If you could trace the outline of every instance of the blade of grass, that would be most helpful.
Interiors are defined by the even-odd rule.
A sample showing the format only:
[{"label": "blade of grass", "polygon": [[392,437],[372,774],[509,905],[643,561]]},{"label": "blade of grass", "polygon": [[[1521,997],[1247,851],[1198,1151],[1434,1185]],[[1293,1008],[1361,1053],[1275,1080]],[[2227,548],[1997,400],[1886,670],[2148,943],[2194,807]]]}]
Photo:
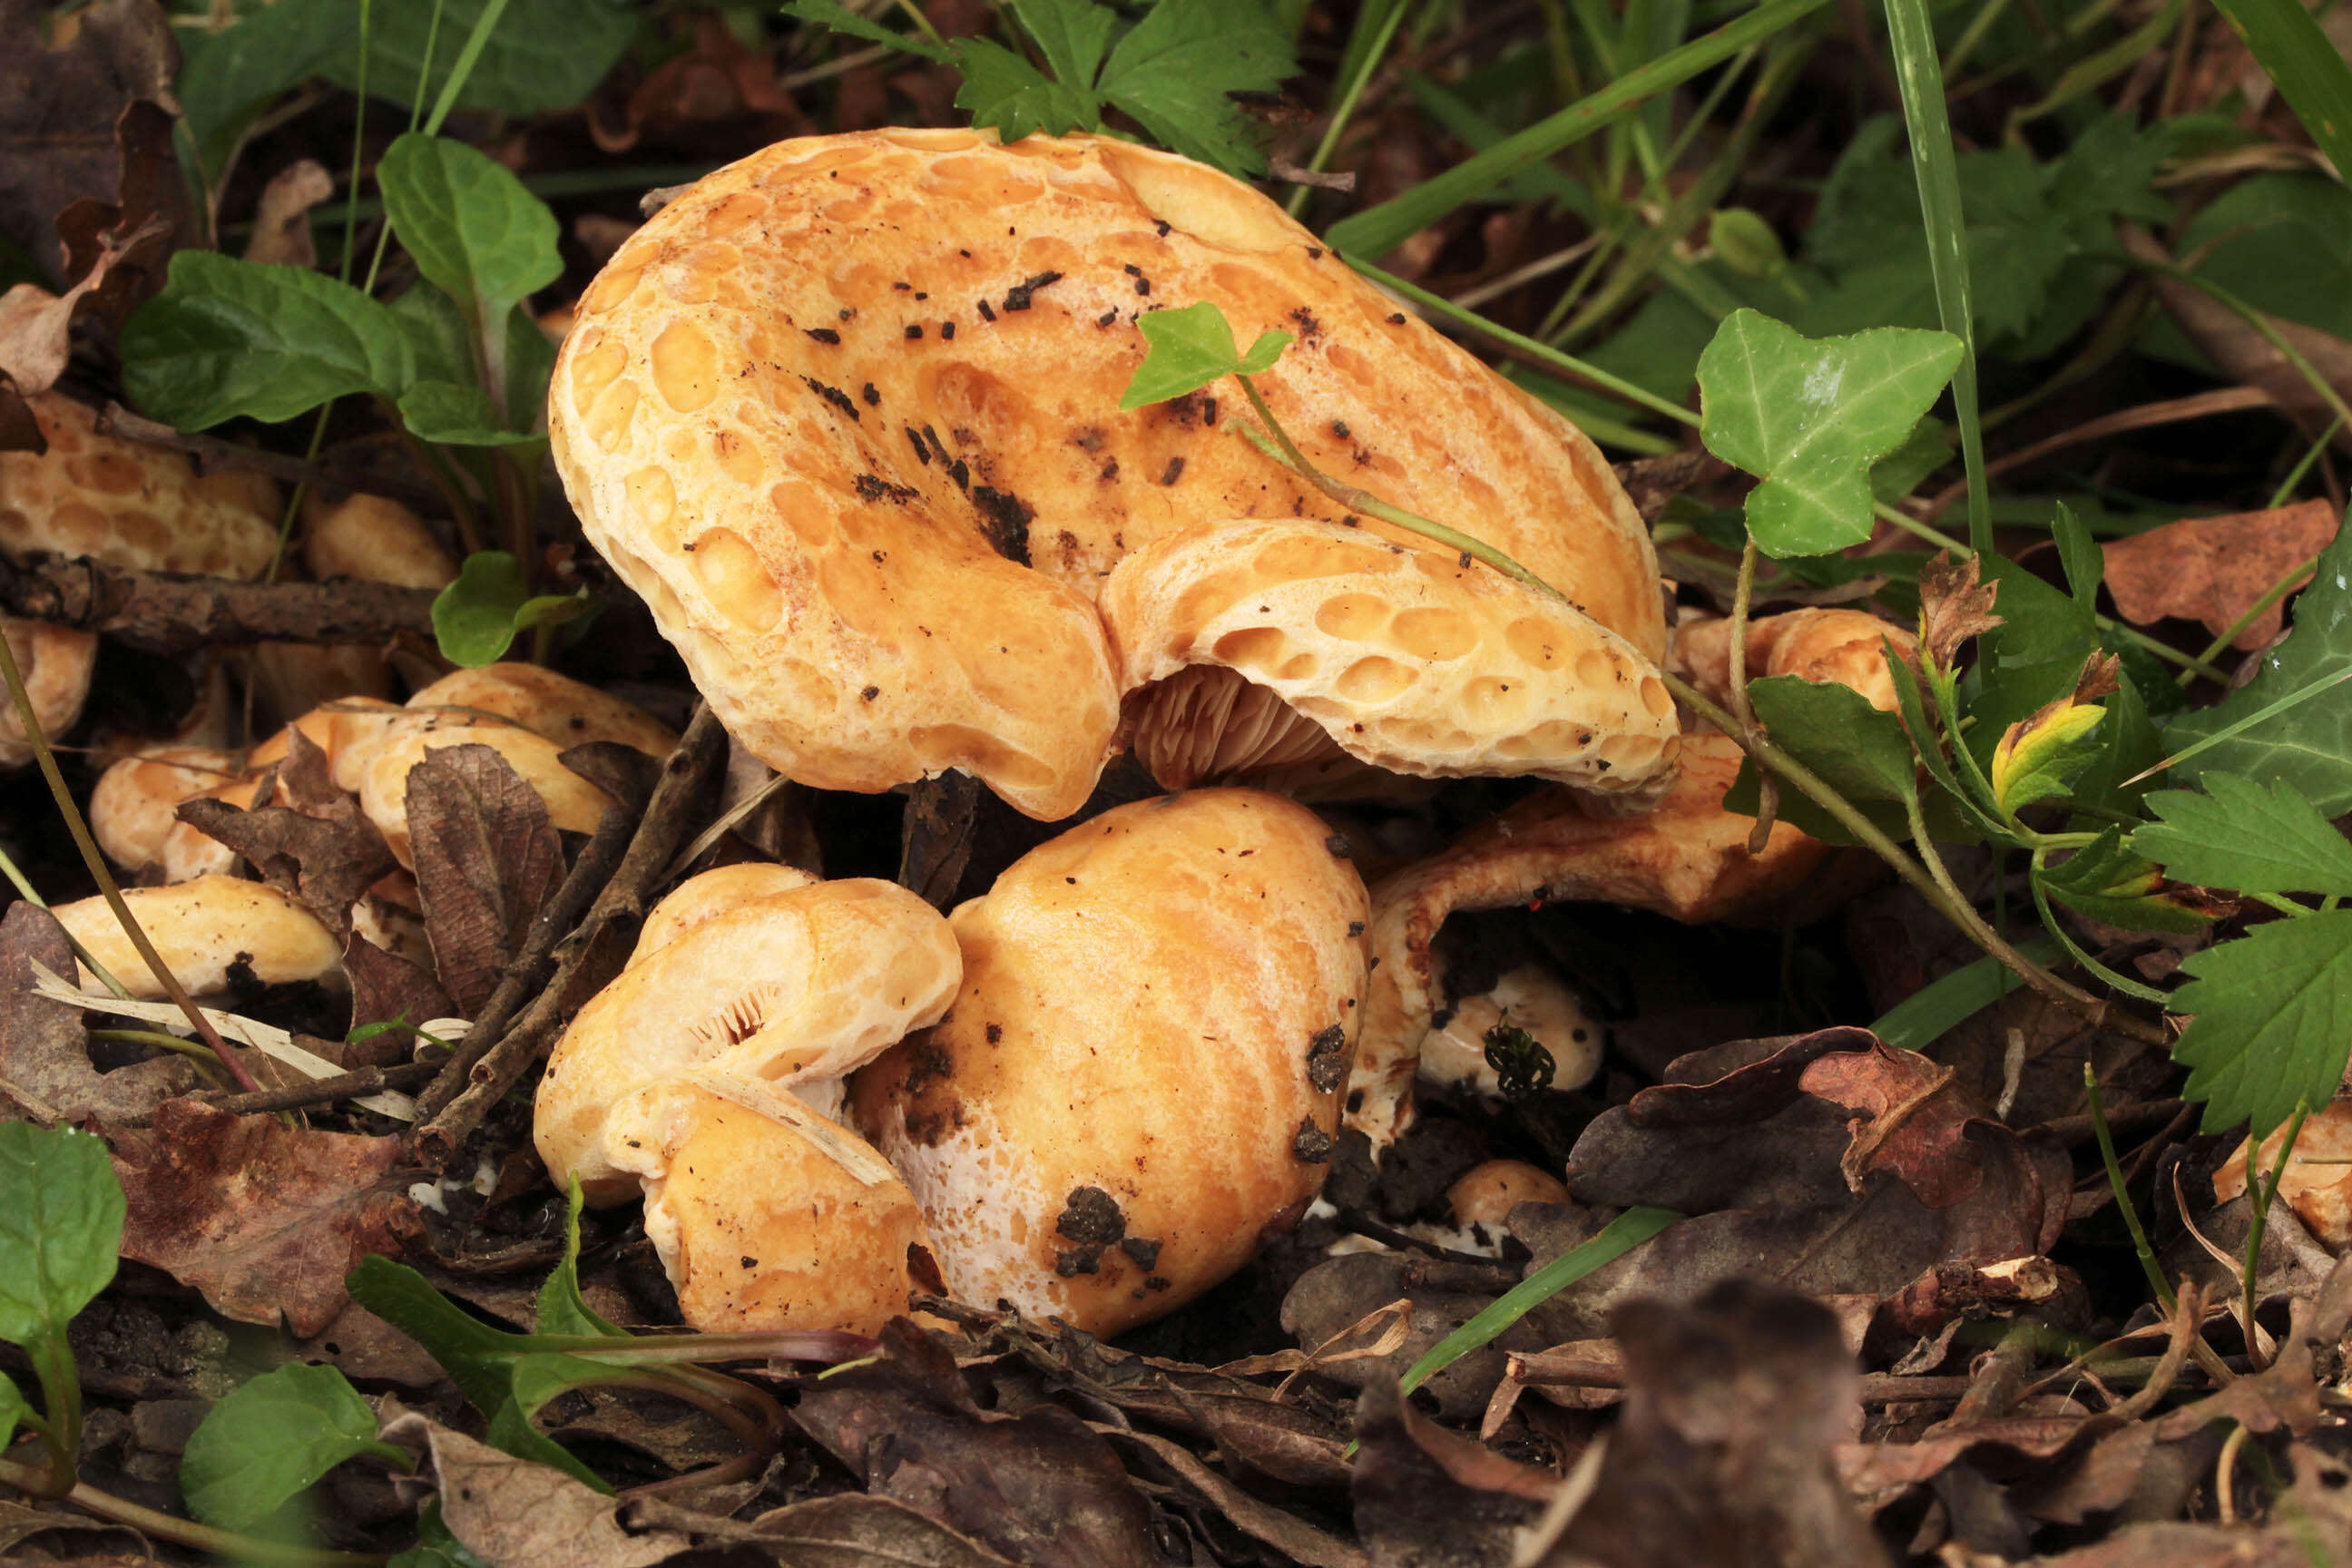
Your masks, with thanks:
[{"label": "blade of grass", "polygon": [[1976,353],[1964,219],[1941,69],[1927,0],[1885,0],[1892,47],[1925,221],[1941,326],[1962,341],[1964,356],[1951,384],[1969,484],[1969,539],[1974,551],[1986,554],[1992,550],[1992,528],[1979,405]]},{"label": "blade of grass", "polygon": [[1640,1205],[1625,1211],[1587,1241],[1545,1265],[1432,1347],[1403,1375],[1402,1389],[1407,1394],[1454,1361],[1496,1338],[1531,1310],[1579,1280],[1652,1238],[1685,1216],[1673,1210]]},{"label": "blade of grass", "polygon": [[1410,236],[1480,196],[1522,169],[1548,158],[1588,134],[1633,111],[1639,104],[1796,23],[1825,4],[1827,0],[1769,0],[1757,9],[1616,79],[1606,87],[1390,201],[1340,221],[1327,232],[1331,246],[1371,258],[1385,254]]},{"label": "blade of grass", "polygon": [[[1920,989],[1868,1026],[1889,1047],[1923,1052],[1953,1027],[2000,999],[2009,975],[1998,959],[1987,956],[1969,963]],[[2044,937],[2030,937],[2017,943],[2018,951],[2036,963],[2050,963],[2060,956],[2056,943]]]},{"label": "blade of grass", "polygon": [[437,134],[476,66],[508,5],[509,0],[490,0],[477,19],[454,63],[423,129],[426,134]]},{"label": "blade of grass", "polygon": [[[1304,168],[1310,172],[1323,171],[1370,80],[1377,69],[1410,5],[1412,0],[1376,0],[1359,14],[1340,77],[1342,85],[1324,133]],[[1286,211],[1295,218],[1302,215],[1314,187],[1300,183],[1287,199]]]},{"label": "blade of grass", "polygon": [[2352,669],[2348,669],[2315,681],[2273,702],[2154,764],[2122,784],[2125,788],[2170,768],[2279,714],[2352,679]]},{"label": "blade of grass", "polygon": [[2352,68],[2299,0],[2215,0],[2220,8],[2297,115],[2321,152],[2334,163],[2340,177],[2352,177]]}]

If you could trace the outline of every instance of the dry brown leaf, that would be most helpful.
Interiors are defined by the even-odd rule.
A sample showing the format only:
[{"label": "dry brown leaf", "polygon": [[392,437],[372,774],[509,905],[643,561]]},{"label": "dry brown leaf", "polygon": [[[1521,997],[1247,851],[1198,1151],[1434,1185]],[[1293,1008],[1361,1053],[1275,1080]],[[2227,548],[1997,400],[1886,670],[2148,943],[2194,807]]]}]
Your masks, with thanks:
[{"label": "dry brown leaf", "polygon": [[93,191],[115,192],[124,175],[116,135],[118,120],[128,104],[143,100],[168,106],[179,56],[163,8],[153,0],[101,0],[50,26],[51,7],[42,0],[0,0],[0,231],[60,277],[74,277],[54,226],[66,206]]},{"label": "dry brown leaf", "polygon": [[268,1115],[238,1115],[184,1099],[161,1105],[148,1131],[110,1129],[128,1206],[121,1254],[162,1268],[201,1292],[217,1311],[237,1321],[275,1324],[282,1315],[296,1334],[316,1334],[348,1304],[342,1278],[367,1253],[396,1253],[417,1231],[416,1205],[404,1194],[399,1140],[325,1132],[289,1126]]},{"label": "dry brown leaf", "polygon": [[352,937],[352,906],[396,863],[380,831],[365,816],[355,795],[329,790],[322,800],[318,785],[324,776],[324,754],[299,731],[293,731],[289,757],[279,775],[289,786],[278,793],[300,804],[241,809],[222,800],[200,797],[182,803],[176,816],[248,860],[262,881],[291,897],[341,941]]},{"label": "dry brown leaf", "polygon": [[2002,618],[1990,613],[1997,599],[1999,583],[1979,584],[1979,560],[1972,554],[1956,563],[1947,552],[1941,552],[1921,568],[1918,582],[1921,597],[1921,647],[1936,664],[1948,668],[1963,646],[1979,635],[2003,625]]},{"label": "dry brown leaf", "polygon": [[615,1500],[552,1468],[514,1457],[410,1413],[386,1428],[387,1438],[413,1443],[419,1426],[429,1447],[438,1481],[442,1520],[459,1542],[493,1568],[648,1568],[688,1549],[689,1538],[665,1529],[625,1530],[617,1519]]},{"label": "dry brown leaf", "polygon": [[[2122,618],[2142,626],[2168,617],[2198,620],[2218,637],[2294,566],[2313,560],[2334,536],[2339,518],[2331,502],[2318,498],[2286,507],[2179,521],[2103,545],[2105,580]],[[2244,651],[2258,648],[2276,636],[2284,622],[2284,601],[2256,616],[2231,645]]]},{"label": "dry brown leaf", "polygon": [[309,218],[310,209],[334,195],[334,178],[315,160],[302,159],[286,167],[269,180],[257,199],[252,234],[243,257],[247,262],[311,268],[317,264],[317,250]]},{"label": "dry brown leaf", "polygon": [[406,812],[416,877],[440,982],[467,1017],[478,1012],[524,946],[531,921],[563,879],[562,846],[540,795],[496,751],[485,745],[465,744],[430,751],[406,778]]},{"label": "dry brown leaf", "polygon": [[[346,942],[342,966],[353,990],[350,1029],[396,1020],[417,1026],[430,1019],[457,1016],[457,1005],[431,975],[408,960],[382,949],[354,931]],[[383,1065],[409,1058],[413,1041],[396,1032],[374,1037],[345,1052],[349,1065]]]},{"label": "dry brown leaf", "polygon": [[90,1062],[80,1015],[75,1006],[33,994],[36,963],[57,974],[73,974],[74,954],[64,930],[55,917],[31,901],[17,901],[0,919],[0,1093],[35,1110],[73,1121],[90,1116],[117,1125],[144,1121],[160,1103],[194,1089],[201,1080],[187,1058],[173,1054],[101,1073]]}]

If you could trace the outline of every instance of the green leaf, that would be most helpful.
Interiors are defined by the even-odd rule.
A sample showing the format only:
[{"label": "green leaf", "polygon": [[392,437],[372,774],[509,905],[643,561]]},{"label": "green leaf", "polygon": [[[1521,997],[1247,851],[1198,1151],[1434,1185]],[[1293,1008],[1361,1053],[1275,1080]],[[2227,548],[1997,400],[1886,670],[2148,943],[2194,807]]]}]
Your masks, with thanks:
[{"label": "green leaf", "polygon": [[1085,0],[1010,0],[1013,12],[1044,54],[1047,68],[1057,81],[1082,89],[1093,84],[1118,19],[1115,13]]},{"label": "green leaf", "polygon": [[[1919,989],[1868,1026],[1884,1043],[1895,1048],[1925,1052],[1952,1028],[2021,986],[1997,958],[1987,955],[1964,965]],[[2060,955],[2059,944],[2043,935],[2033,935],[2015,943],[2016,951],[2035,963],[2049,963]]]},{"label": "green leaf", "polygon": [[1089,91],[1054,81],[1022,57],[987,39],[960,39],[955,47],[956,64],[965,78],[953,102],[971,112],[975,126],[995,129],[1003,142],[1014,142],[1041,131],[1051,136],[1095,129],[1099,123],[1099,101]]},{"label": "green leaf", "polygon": [[519,634],[542,624],[560,624],[583,613],[590,602],[583,595],[530,595],[518,560],[509,552],[488,551],[471,553],[461,565],[459,576],[436,595],[430,611],[440,652],[453,662],[469,668],[491,663],[502,658]]},{"label": "green leaf", "polygon": [[0,1124],[0,1340],[28,1347],[64,1335],[68,1322],[114,1278],[126,1209],[124,1195],[104,1141],[67,1128],[43,1129],[20,1121]]},{"label": "green leaf", "polygon": [[441,381],[420,381],[401,395],[398,405],[404,426],[420,439],[442,445],[514,447],[544,446],[546,435],[502,428],[499,414],[487,393],[478,386]]},{"label": "green leaf", "polygon": [[2070,590],[2085,612],[2094,613],[2104,572],[2104,557],[2101,548],[2070,507],[2060,501],[2053,512],[2053,531]]},{"label": "green leaf", "polygon": [[[640,11],[621,0],[507,0],[504,11],[456,98],[457,107],[521,116],[572,108],[590,96],[640,32]],[[377,0],[372,10],[366,75],[370,95],[404,109],[420,96],[419,75],[437,92],[462,46],[494,0]],[[327,62],[321,73],[340,87],[357,90],[361,53],[348,0],[341,6],[350,47]]]},{"label": "green leaf", "polygon": [[1234,92],[1272,92],[1297,70],[1289,40],[1263,0],[1186,0],[1154,5],[1114,48],[1095,88],[1101,97],[1130,116],[1168,149],[1243,177],[1260,174],[1266,166],[1256,127],[1234,100]]},{"label": "green leaf", "polygon": [[2110,826],[2060,865],[2039,871],[2036,878],[2049,895],[2092,919],[2133,931],[2159,931],[2192,933],[2210,927],[2213,916],[2172,900],[2163,893],[2164,879],[2156,865],[2126,848],[2121,826]]},{"label": "green leaf", "polygon": [[2159,821],[2133,834],[2133,850],[2162,864],[2175,879],[2249,893],[2304,892],[2352,897],[2352,846],[2291,784],[2275,779],[2267,790],[2258,782],[2235,774],[2212,772],[2201,779],[2206,794],[2170,790],[2147,795],[2145,805]]},{"label": "green leaf", "polygon": [[208,252],[185,248],[172,256],[166,288],[127,320],[121,336],[124,384],[131,400],[148,415],[184,430],[203,429],[239,416],[274,422],[291,418],[337,396],[359,392],[394,398],[415,378],[415,355],[409,334],[388,309],[346,283],[302,268],[253,264]]},{"label": "green leaf", "polygon": [[[2210,708],[2187,713],[2166,728],[2164,741],[2168,752],[2176,752],[2283,699],[2352,670],[2352,529],[2340,528],[2331,544],[2322,552],[2315,577],[2294,602],[2292,632],[2265,656],[2255,679]],[[2191,782],[2216,772],[2288,783],[2329,818],[2352,811],[2352,683],[2325,691],[2203,751],[2170,771],[2174,782]]]},{"label": "green leaf", "polygon": [[[1910,836],[1905,804],[1916,792],[1916,763],[1908,737],[1896,715],[1878,710],[1851,686],[1773,676],[1748,683],[1752,710],[1774,744],[1808,767],[1885,831],[1899,840]],[[1845,828],[1797,791],[1784,786],[1780,792],[1781,818],[1826,842],[1849,846],[1856,841]],[[1756,814],[1758,792],[1753,763],[1743,763],[1741,773],[1723,801],[1727,810],[1751,816]]]},{"label": "green leaf", "polygon": [[508,389],[507,428],[519,432],[530,432],[542,423],[552,369],[559,347],[525,308],[518,306],[507,319],[506,370]]},{"label": "green leaf", "polygon": [[1998,805],[2011,816],[2039,801],[2067,797],[2074,781],[2105,750],[2105,708],[2094,703],[2069,703],[2009,727],[1995,750],[1989,773]]},{"label": "green leaf", "polygon": [[436,287],[422,282],[407,289],[386,306],[410,343],[415,363],[414,382],[441,381],[460,384],[473,384],[478,376],[472,340],[464,314],[456,302]]},{"label": "green leaf", "polygon": [[1871,468],[1870,482],[1873,498],[1891,505],[1912,494],[1928,477],[1949,462],[1953,454],[1953,435],[1949,426],[1932,416],[1923,416],[1902,444]]},{"label": "green leaf", "polygon": [[427,1499],[420,1511],[417,1544],[392,1558],[386,1568],[489,1568],[451,1533],[442,1517],[438,1497]]},{"label": "green leaf", "polygon": [[1748,278],[1769,278],[1786,269],[1790,260],[1776,230],[1763,216],[1748,207],[1719,207],[1711,216],[1708,226],[1709,243],[1715,253],[1735,272]]},{"label": "green leaf", "polygon": [[953,58],[951,51],[919,36],[896,33],[845,8],[835,0],[792,0],[782,8],[784,14],[804,23],[824,26],[871,43],[877,43],[939,63],[950,63]]},{"label": "green leaf", "polygon": [[2189,956],[2181,966],[2194,980],[2172,994],[2174,1008],[2193,1016],[2173,1051],[2192,1068],[2182,1095],[2207,1104],[2201,1126],[2206,1132],[2225,1132],[2246,1123],[2258,1140],[2289,1117],[2299,1100],[2322,1106],[2335,1095],[2352,1046],[2352,908],[2279,920],[2255,927],[2243,937]]},{"label": "green leaf", "polygon": [[1985,810],[1961,779],[1941,744],[1928,744],[1927,739],[1937,734],[1918,675],[1890,644],[1883,639],[1883,657],[1897,696],[1898,711],[1906,730],[1913,740],[1915,755],[1941,790],[1949,812],[1956,812],[1976,836],[2009,842],[2015,838],[2008,826]]},{"label": "green leaf", "polygon": [[1138,323],[1149,347],[1120,401],[1123,412],[1191,394],[1233,374],[1259,374],[1271,366],[1293,339],[1288,332],[1275,329],[1263,331],[1244,356],[1238,352],[1231,327],[1218,305],[1205,301],[1187,307],[1146,313]]},{"label": "green leaf", "polygon": [[511,171],[464,142],[410,132],[395,140],[377,165],[377,177],[391,226],[425,279],[449,295],[478,323],[495,323],[502,333],[507,310],[562,274],[558,225],[551,211]]},{"label": "green leaf", "polygon": [[1726,319],[1699,361],[1703,441],[1711,453],[1763,480],[1747,498],[1748,527],[1762,552],[1776,558],[1822,553],[1865,542],[1873,531],[1869,465],[1901,446],[1951,377],[1962,353],[1959,341],[1942,331],[1888,329],[1817,342],[1752,310],[1741,309]]},{"label": "green leaf", "polygon": [[[2337,47],[2298,0],[2216,0],[2219,6],[2294,111],[2321,152],[2340,170],[2352,167],[2352,71]],[[2326,1103],[2327,1092],[2314,1096],[2315,1106]]]},{"label": "green leaf", "polygon": [[238,137],[269,101],[317,72],[348,43],[354,20],[347,0],[277,0],[266,6],[247,6],[228,27],[214,35],[193,29],[180,33],[186,61],[173,86],[188,132],[196,147],[210,182],[217,184]]},{"label": "green leaf", "polygon": [[14,1435],[19,1426],[28,1426],[37,1418],[15,1381],[5,1373],[0,1373],[0,1451],[4,1451],[13,1440]]},{"label": "green leaf", "polygon": [[[2176,247],[2179,254],[2194,259],[2194,273],[2267,312],[2342,337],[2352,337],[2352,192],[2329,176],[2303,174],[2260,174],[2234,184],[2190,220]],[[2168,355],[2201,363],[2202,355],[2191,349]]]},{"label": "green leaf", "polygon": [[198,1518],[224,1529],[244,1531],[266,1520],[337,1465],[365,1453],[381,1456],[404,1470],[414,1467],[407,1450],[378,1440],[375,1415],[338,1368],[292,1363],[248,1381],[215,1404],[188,1442],[179,1476],[183,1494]]},{"label": "green leaf", "polygon": [[582,1189],[576,1174],[570,1182],[563,1252],[558,1265],[541,1287],[535,1311],[534,1329],[537,1333],[629,1338],[629,1333],[590,1310],[581,1292],[577,1271],[580,1245],[580,1216],[584,1204]]}]

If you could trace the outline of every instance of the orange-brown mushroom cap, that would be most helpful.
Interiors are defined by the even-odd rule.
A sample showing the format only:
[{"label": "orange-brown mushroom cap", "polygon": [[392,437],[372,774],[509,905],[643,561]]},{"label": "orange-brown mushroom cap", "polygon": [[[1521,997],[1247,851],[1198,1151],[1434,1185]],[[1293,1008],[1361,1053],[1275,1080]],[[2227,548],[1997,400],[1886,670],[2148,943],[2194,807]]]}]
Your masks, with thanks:
[{"label": "orange-brown mushroom cap", "polygon": [[1199,522],[1252,515],[1334,517],[1327,500],[1223,428],[1211,396],[1122,414],[1119,397],[1145,351],[1135,318],[1164,305],[1217,302],[1244,341],[1279,326],[1299,340],[1259,385],[1311,458],[1406,506],[1488,541],[1551,582],[1571,582],[1593,617],[1654,658],[1664,645],[1654,556],[1638,517],[1588,439],[1384,298],[1255,190],[1205,167],[1108,137],[1032,138],[1007,147],[972,131],[884,131],[782,142],[705,179],[672,201],[620,248],[586,295],[551,385],[550,428],[557,464],[590,540],[644,597],[733,734],[790,777],[824,787],[876,790],[952,767],[975,773],[1022,811],[1052,819],[1082,802],[1108,753],[1118,715],[1108,655],[1091,605],[1101,577],[1129,551]]},{"label": "orange-brown mushroom cap", "polygon": [[1291,801],[1251,790],[1208,790],[1135,803],[1091,818],[1029,853],[950,917],[965,965],[951,1016],[886,1054],[852,1082],[855,1116],[920,1200],[950,1293],[976,1303],[1000,1300],[1107,1335],[1163,1313],[1205,1290],[1247,1259],[1265,1233],[1290,1225],[1323,1184],[1364,977],[1362,884],[1318,817]]}]

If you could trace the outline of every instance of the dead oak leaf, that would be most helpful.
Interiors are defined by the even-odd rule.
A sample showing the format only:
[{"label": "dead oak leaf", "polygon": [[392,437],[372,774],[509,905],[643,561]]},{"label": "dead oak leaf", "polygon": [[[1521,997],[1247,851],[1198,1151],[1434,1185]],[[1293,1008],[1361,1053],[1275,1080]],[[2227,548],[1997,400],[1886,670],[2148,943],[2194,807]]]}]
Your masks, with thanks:
[{"label": "dead oak leaf", "polygon": [[199,1078],[186,1058],[173,1054],[101,1072],[91,1063],[79,1012],[74,1005],[34,994],[35,963],[57,974],[73,974],[75,956],[62,925],[48,911],[27,900],[12,904],[0,921],[0,1092],[33,1110],[74,1121],[91,1116],[118,1125],[143,1121],[160,1103],[197,1088]]},{"label": "dead oak leaf", "polygon": [[143,100],[170,110],[179,55],[164,9],[153,0],[103,0],[51,22],[52,7],[42,0],[0,0],[0,232],[60,278],[77,276],[56,226],[60,213],[93,192],[117,192],[125,179],[118,127],[125,108]]},{"label": "dead oak leaf", "polygon": [[1990,1120],[1954,1081],[1953,1070],[1915,1052],[1893,1049],[1874,1040],[1866,1051],[1828,1053],[1806,1066],[1799,1080],[1804,1091],[1861,1115],[1851,1120],[1852,1141],[1840,1163],[1850,1188],[1859,1193],[1869,1174],[1883,1171],[1898,1178],[1931,1208],[1949,1208],[1971,1195],[1981,1182],[1981,1154],[1968,1140],[1966,1124],[1972,1120]]},{"label": "dead oak leaf", "polygon": [[[2105,580],[2123,619],[2143,625],[2169,617],[2197,620],[2218,637],[2299,563],[2311,562],[2334,536],[2339,518],[2326,499],[2317,498],[2282,508],[2180,521],[2103,545]],[[2243,650],[2258,648],[2278,634],[2284,616],[2283,602],[2269,606],[2239,634],[2232,646]]]},{"label": "dead oak leaf", "polygon": [[564,878],[562,846],[541,797],[497,751],[483,744],[463,744],[433,750],[407,774],[405,797],[408,829],[426,929],[442,984],[466,1016],[477,1013],[525,946],[532,919]]},{"label": "dead oak leaf", "polygon": [[[355,796],[338,791],[320,804],[317,793],[295,786],[282,792],[299,804],[242,809],[222,800],[202,796],[181,803],[176,816],[233,850],[251,864],[263,881],[292,898],[340,940],[351,937],[352,907],[370,887],[397,865],[380,831],[364,816]],[[323,766],[323,754],[297,730],[281,777],[290,783],[309,777]]]},{"label": "dead oak leaf", "polygon": [[1918,584],[1921,598],[1920,645],[1933,663],[1948,669],[1962,647],[1976,637],[2004,625],[2002,618],[1990,613],[1998,595],[1999,583],[1979,583],[1979,560],[1973,554],[1955,563],[1948,552],[1940,552],[1920,570]]},{"label": "dead oak leaf", "polygon": [[419,1232],[415,1204],[404,1192],[399,1140],[292,1128],[267,1115],[238,1115],[184,1099],[164,1102],[147,1131],[110,1129],[128,1206],[121,1254],[162,1268],[201,1292],[216,1311],[237,1321],[275,1324],[282,1315],[297,1335],[317,1334],[347,1305],[343,1276],[366,1253],[396,1253]]}]

